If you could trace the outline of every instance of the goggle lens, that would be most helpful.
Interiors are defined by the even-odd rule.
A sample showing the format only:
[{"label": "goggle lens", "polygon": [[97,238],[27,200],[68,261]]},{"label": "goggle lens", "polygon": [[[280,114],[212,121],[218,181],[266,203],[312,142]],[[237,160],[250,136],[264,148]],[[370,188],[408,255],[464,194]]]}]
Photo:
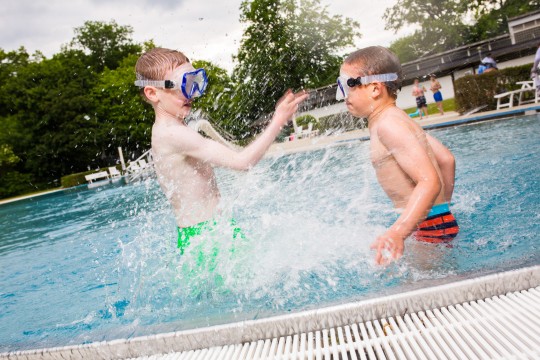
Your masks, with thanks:
[{"label": "goggle lens", "polygon": [[183,94],[188,100],[202,96],[205,90],[208,83],[207,76],[205,70],[201,68],[191,72],[185,73],[183,76],[181,88]]}]

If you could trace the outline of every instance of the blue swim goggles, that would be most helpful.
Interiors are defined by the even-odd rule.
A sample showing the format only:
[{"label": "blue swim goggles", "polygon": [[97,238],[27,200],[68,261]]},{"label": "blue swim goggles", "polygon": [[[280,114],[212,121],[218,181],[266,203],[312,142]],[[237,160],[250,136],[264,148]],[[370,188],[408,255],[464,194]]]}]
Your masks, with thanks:
[{"label": "blue swim goggles", "polygon": [[336,93],[336,100],[342,100],[348,97],[349,92],[350,88],[361,85],[366,85],[375,82],[385,82],[394,81],[398,79],[398,75],[395,73],[391,73],[371,75],[361,77],[353,78],[341,72],[340,75],[337,79],[337,83],[338,85]]},{"label": "blue swim goggles", "polygon": [[[179,89],[186,99],[190,100],[202,96],[207,87],[208,81],[207,75],[205,70],[201,68],[182,74],[181,79],[171,80],[149,80],[140,78],[135,81],[135,85],[139,87],[151,86],[169,89]],[[138,78],[142,76],[137,74]]]}]

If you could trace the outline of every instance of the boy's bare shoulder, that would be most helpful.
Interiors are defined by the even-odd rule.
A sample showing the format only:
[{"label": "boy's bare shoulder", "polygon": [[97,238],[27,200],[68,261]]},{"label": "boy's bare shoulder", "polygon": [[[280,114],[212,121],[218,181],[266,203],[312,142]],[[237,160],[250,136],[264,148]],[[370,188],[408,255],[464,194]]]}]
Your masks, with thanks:
[{"label": "boy's bare shoulder", "polygon": [[197,132],[185,124],[176,122],[157,122],[153,124],[152,133],[152,148],[160,149],[167,152],[172,151],[178,154],[184,153],[188,153],[206,146],[206,139]]},{"label": "boy's bare shoulder", "polygon": [[418,126],[404,111],[396,107],[388,110],[382,114],[380,120],[378,121],[377,132],[379,136],[383,135],[384,136],[392,135],[397,136],[405,135],[405,133],[411,132],[415,132]]},{"label": "boy's bare shoulder", "polygon": [[185,137],[189,137],[198,135],[195,131],[188,127],[187,125],[176,122],[162,122],[156,121],[152,128],[152,137],[172,138]]},{"label": "boy's bare shoulder", "polygon": [[381,114],[379,122],[379,127],[383,127],[389,130],[393,128],[403,126],[407,126],[411,121],[410,117],[402,110],[396,107],[392,107]]}]

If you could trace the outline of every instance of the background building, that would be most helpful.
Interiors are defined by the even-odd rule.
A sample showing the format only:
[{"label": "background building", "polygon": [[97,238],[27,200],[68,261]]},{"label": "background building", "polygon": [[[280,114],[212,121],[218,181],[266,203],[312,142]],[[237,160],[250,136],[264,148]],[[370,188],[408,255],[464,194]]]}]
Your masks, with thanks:
[{"label": "background building", "polygon": [[[524,15],[508,19],[509,33],[490,39],[471,44],[402,64],[404,77],[403,87],[398,97],[397,105],[404,109],[416,106],[415,99],[412,95],[412,83],[415,78],[419,78],[422,85],[429,89],[429,74],[435,74],[442,86],[441,91],[444,99],[454,98],[454,81],[462,76],[476,74],[482,59],[489,53],[497,61],[499,69],[532,63],[540,38],[540,10]],[[317,118],[336,114],[347,111],[344,102],[336,102],[335,97],[337,85],[333,84],[326,87],[314,90],[299,116],[309,114]],[[426,97],[428,103],[434,103],[432,93],[428,90]]]}]

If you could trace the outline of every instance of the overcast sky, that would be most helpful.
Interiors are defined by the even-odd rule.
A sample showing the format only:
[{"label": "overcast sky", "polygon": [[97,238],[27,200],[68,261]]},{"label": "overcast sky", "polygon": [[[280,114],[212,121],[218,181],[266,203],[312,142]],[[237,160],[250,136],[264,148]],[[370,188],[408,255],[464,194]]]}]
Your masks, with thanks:
[{"label": "overcast sky", "polygon": [[[73,28],[82,26],[85,21],[109,21],[114,20],[120,25],[131,25],[134,31],[133,38],[137,43],[153,39],[156,45],[181,50],[191,59],[202,59],[210,61],[230,71],[233,67],[232,56],[238,48],[242,33],[242,25],[239,21],[241,0],[130,0],[16,0],[3,2],[0,14],[0,48],[6,51],[15,50],[24,45],[29,53],[39,50],[49,57],[60,51],[61,45],[66,44],[74,37]],[[385,30],[382,16],[386,8],[391,6],[398,0],[321,0],[322,5],[328,5],[329,13],[347,16],[359,22],[362,35],[355,43],[358,48],[373,45],[388,46],[392,40],[406,33],[401,33],[397,35]]]}]

